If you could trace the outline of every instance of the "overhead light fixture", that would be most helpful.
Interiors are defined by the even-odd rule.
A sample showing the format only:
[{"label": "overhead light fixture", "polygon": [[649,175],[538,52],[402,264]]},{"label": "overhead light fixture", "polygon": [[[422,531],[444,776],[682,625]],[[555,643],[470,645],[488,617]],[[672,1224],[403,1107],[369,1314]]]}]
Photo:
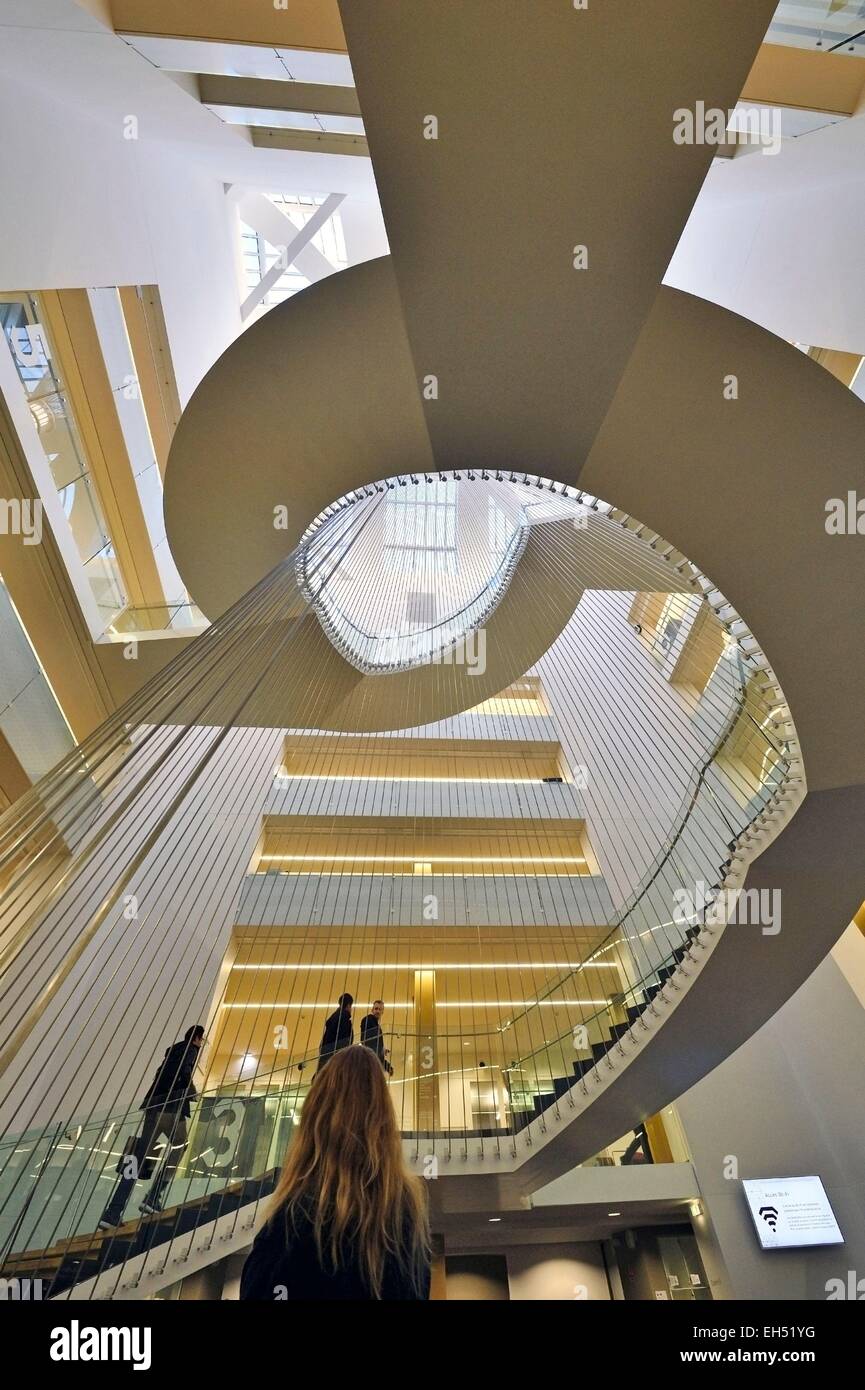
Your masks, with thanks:
[{"label": "overhead light fixture", "polygon": [[489,1218],[490,1224],[499,1223],[503,1220],[499,1217],[494,1218]]},{"label": "overhead light fixture", "polygon": [[397,776],[354,774],[302,773],[278,771],[274,775],[281,780],[304,781],[359,782],[401,783],[484,784],[521,785],[535,785],[546,780],[542,777],[464,777],[457,775],[450,777],[418,776]]},{"label": "overhead light fixture", "polygon": [[618,1211],[611,1211],[607,1213],[608,1217],[619,1217],[623,1214]]},{"label": "overhead light fixture", "polygon": [[[323,852],[319,854],[310,853],[304,854],[281,853],[261,855],[261,862],[278,862],[285,861],[296,862],[339,863],[384,863],[407,864],[416,862],[411,856],[399,855],[370,855],[356,854],[334,855]],[[454,856],[435,856],[425,863],[448,864],[460,864],[464,863],[509,865],[514,864],[557,864],[562,865],[585,864],[585,858],[580,856],[485,856],[458,855]]]},{"label": "overhead light fixture", "polygon": [[[574,970],[589,968],[594,969],[618,969],[616,962],[601,962],[535,961],[527,959],[522,961],[466,962],[454,961],[417,964],[393,962],[351,962],[351,970],[396,971],[433,968],[438,971],[455,970],[490,971],[511,969],[522,970],[528,968],[549,970],[553,969]],[[332,972],[334,964],[262,962],[258,963],[236,963],[230,968],[234,971],[271,971]]]},{"label": "overhead light fixture", "polygon": [[690,1204],[690,1213],[692,1217],[697,1218],[701,1217],[703,1213],[702,1205],[699,1201],[695,1201]]}]

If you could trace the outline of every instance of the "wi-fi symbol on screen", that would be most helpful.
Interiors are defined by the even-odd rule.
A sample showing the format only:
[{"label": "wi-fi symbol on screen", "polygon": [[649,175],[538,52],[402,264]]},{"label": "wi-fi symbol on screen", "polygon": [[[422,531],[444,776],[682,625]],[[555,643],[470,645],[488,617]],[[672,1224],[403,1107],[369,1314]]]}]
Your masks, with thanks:
[{"label": "wi-fi symbol on screen", "polygon": [[777,1209],[773,1206],[764,1206],[759,1209],[759,1214],[774,1232],[777,1225],[779,1214]]}]

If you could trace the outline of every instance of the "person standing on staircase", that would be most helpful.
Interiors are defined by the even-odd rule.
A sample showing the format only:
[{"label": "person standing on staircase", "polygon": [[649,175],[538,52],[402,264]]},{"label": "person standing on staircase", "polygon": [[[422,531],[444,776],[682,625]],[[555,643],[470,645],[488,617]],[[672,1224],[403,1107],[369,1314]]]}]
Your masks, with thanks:
[{"label": "person standing on staircase", "polygon": [[385,1040],[381,1025],[381,1021],[385,1006],[382,1000],[378,999],[373,1002],[372,1011],[361,1020],[360,1031],[360,1037],[361,1043],[370,1049],[378,1058],[387,1074],[393,1076],[393,1068],[388,1059],[390,1055],[389,1050],[385,1046]]},{"label": "person standing on staircase", "polygon": [[197,1025],[187,1030],[183,1038],[168,1049],[156,1075],[141,1104],[145,1116],[141,1135],[129,1142],[117,1168],[120,1178],[99,1222],[99,1229],[111,1229],[122,1224],[124,1210],[138,1177],[148,1177],[153,1167],[151,1149],[161,1135],[166,1139],[166,1148],[157,1174],[139,1208],[145,1215],[161,1212],[161,1198],[175,1171],[187,1143],[187,1121],[190,1116],[190,1105],[197,1095],[192,1076],[204,1041],[204,1026]]},{"label": "person standing on staircase", "polygon": [[352,1020],[353,997],[345,992],[338,998],[338,1008],[326,1021],[319,1049],[319,1057],[316,1075],[326,1065],[337,1052],[353,1043],[354,1039]]}]

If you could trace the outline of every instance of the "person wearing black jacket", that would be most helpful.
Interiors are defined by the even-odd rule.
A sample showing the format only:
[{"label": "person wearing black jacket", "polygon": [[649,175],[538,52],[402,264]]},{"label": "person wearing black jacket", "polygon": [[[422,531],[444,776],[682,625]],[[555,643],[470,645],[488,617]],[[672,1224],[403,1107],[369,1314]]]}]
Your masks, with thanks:
[{"label": "person wearing black jacket", "polygon": [[124,1210],[138,1177],[147,1175],[152,1146],[160,1135],[165,1137],[167,1145],[163,1161],[139,1209],[147,1215],[161,1211],[161,1196],[174,1174],[187,1142],[186,1122],[190,1116],[190,1103],[198,1095],[192,1079],[204,1036],[203,1025],[188,1028],[183,1038],[168,1049],[152,1083],[140,1104],[145,1117],[141,1135],[135,1140],[133,1152],[124,1153],[118,1165],[119,1180],[99,1223],[100,1229],[110,1229],[122,1223]]},{"label": "person wearing black jacket", "polygon": [[393,1075],[393,1068],[388,1061],[389,1053],[385,1046],[385,1040],[381,1025],[381,1021],[385,1006],[383,1000],[377,999],[373,1004],[371,1012],[362,1019],[360,1027],[360,1035],[361,1043],[370,1049],[378,1058],[388,1075]]},{"label": "person wearing black jacket", "polygon": [[352,1017],[353,996],[344,992],[338,999],[338,1008],[326,1021],[320,1045],[317,1074],[338,1051],[351,1045],[354,1040]]}]

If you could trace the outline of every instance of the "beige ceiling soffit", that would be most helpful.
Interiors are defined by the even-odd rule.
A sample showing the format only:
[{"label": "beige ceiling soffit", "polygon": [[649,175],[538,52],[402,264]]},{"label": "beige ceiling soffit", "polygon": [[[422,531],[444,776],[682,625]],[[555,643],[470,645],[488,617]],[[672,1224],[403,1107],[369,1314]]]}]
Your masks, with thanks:
[{"label": "beige ceiling soffit", "polygon": [[838,350],[816,347],[810,347],[808,355],[827,370],[847,387],[851,387],[861,367],[863,359],[861,355]]},{"label": "beige ceiling soffit", "polygon": [[251,127],[252,142],[255,147],[300,151],[313,151],[318,153],[369,156],[369,148],[365,137],[342,134],[333,134],[262,127]]},{"label": "beige ceiling soffit", "polygon": [[345,198],[344,194],[331,193],[302,227],[296,230],[287,218],[287,229],[295,232],[293,238],[280,248],[280,254],[274,264],[266,273],[241,305],[241,319],[245,321],[279,280],[301,251],[309,244],[320,229],[330,218]]},{"label": "beige ceiling soffit", "polygon": [[336,0],[259,0],[259,4],[235,0],[184,0],[181,5],[174,0],[109,0],[115,31],[130,34],[180,38],[345,53],[346,43]]},{"label": "beige ceiling soffit", "polygon": [[740,100],[849,116],[855,113],[862,100],[865,83],[865,60],[856,57],[765,43],[760,49],[743,88]]},{"label": "beige ceiling soffit", "polygon": [[136,608],[162,605],[166,601],[125,442],[86,289],[43,292],[41,299],[43,313],[61,361],[68,392],[87,456],[90,472],[103,508],[109,532],[125,584],[129,603]]},{"label": "beige ceiling soffit", "polygon": [[158,286],[125,286],[119,288],[119,295],[142,401],[147,418],[160,473],[164,477],[170,444],[180,413],[180,405],[159,293]]},{"label": "beige ceiling soffit", "polygon": [[[692,0],[640,5],[631,0],[608,0],[579,11],[566,4],[526,5],[524,0],[462,0],[457,4],[407,4],[402,0],[343,0],[342,13],[416,375],[437,374],[439,399],[423,403],[438,468],[458,467],[470,456],[478,466],[510,465],[553,478],[562,453],[581,463],[592,445],[712,161],[712,145],[675,143],[675,111],[734,107],[775,8],[772,0],[699,5],[700,24],[691,23]],[[550,342],[571,343],[576,323],[582,327],[582,350],[550,351]],[[623,68],[610,60],[617,48],[641,58]],[[454,305],[483,305],[483,313],[455,313]],[[546,421],[543,445],[538,440],[537,419]],[[592,333],[602,331],[603,351],[598,351]]]},{"label": "beige ceiling soffit", "polygon": [[[311,520],[336,498],[374,478],[405,472],[426,473],[434,466],[390,258],[376,258],[321,280],[263,315],[211,369],[188,402],[171,445],[164,500],[166,528],[172,555],[192,596],[210,618],[217,617],[291,552]],[[272,498],[291,502],[291,529],[279,532],[272,526]],[[239,446],[238,458],[254,452],[257,466],[253,478],[223,464]],[[209,450],[219,471],[220,486],[200,488],[201,471]],[[234,407],[237,398],[257,401],[246,421]],[[291,474],[286,476],[285,439],[291,435],[293,458]],[[332,409],[334,400],[346,403],[346,413]],[[268,498],[267,515],[255,497]]]},{"label": "beige ceiling soffit", "polygon": [[201,103],[215,107],[223,106],[359,117],[361,113],[356,91],[353,87],[315,83],[234,76],[199,74],[197,78]]},{"label": "beige ceiling soffit", "polygon": [[[23,546],[17,537],[0,535],[0,572],[25,629],[76,739],[80,741],[110,714],[115,706],[101,671],[64,564],[50,528],[45,527],[40,546]],[[5,400],[0,393],[0,493],[6,497],[36,497],[36,491]]]},{"label": "beige ceiling soffit", "polygon": [[[861,627],[865,552],[848,538],[826,533],[827,499],[846,497],[850,488],[862,489],[865,424],[862,401],[804,353],[745,319],[697,297],[663,286],[579,480],[580,487],[614,502],[692,556],[761,641],[795,718],[811,792],[865,782],[865,749],[861,737],[861,693],[865,686],[865,646],[847,634]],[[718,388],[720,361],[741,385],[734,404]],[[846,702],[833,702],[831,720],[826,717],[827,690],[857,692]],[[665,377],[688,363],[687,388]]]}]

